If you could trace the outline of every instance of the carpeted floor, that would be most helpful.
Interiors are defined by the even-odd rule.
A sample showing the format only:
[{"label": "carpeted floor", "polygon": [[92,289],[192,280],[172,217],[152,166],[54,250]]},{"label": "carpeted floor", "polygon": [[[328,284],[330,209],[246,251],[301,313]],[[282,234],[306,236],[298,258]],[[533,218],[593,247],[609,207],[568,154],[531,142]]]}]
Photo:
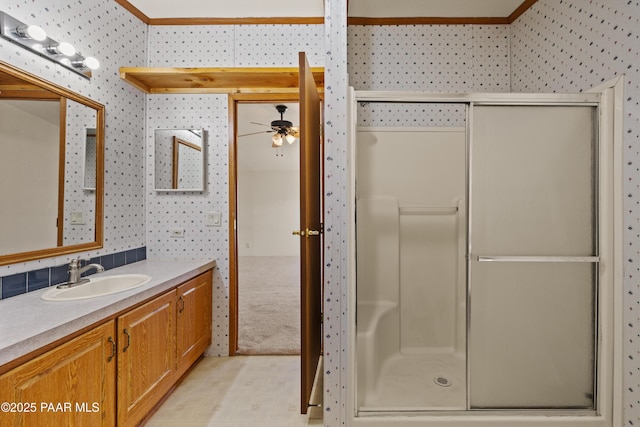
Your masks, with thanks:
[{"label": "carpeted floor", "polygon": [[239,258],[238,297],[239,301],[238,316],[239,325],[238,338],[239,354],[255,355],[300,354],[300,298],[299,257],[263,257],[247,256]]}]

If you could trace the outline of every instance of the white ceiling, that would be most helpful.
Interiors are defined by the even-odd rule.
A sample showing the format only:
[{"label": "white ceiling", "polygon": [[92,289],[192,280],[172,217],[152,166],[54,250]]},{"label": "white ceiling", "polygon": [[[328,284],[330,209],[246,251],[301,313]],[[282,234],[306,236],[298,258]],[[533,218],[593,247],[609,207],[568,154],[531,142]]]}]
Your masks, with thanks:
[{"label": "white ceiling", "polygon": [[[234,0],[230,1],[198,0],[127,0],[131,4],[151,19],[166,18],[222,18],[303,17],[324,17],[324,0]],[[508,17],[524,0],[349,0],[349,16],[362,17]]]},{"label": "white ceiling", "polygon": [[260,17],[281,17],[285,16],[302,17],[324,17],[323,0],[224,0],[129,0],[127,1],[151,19],[160,18],[237,18]]}]

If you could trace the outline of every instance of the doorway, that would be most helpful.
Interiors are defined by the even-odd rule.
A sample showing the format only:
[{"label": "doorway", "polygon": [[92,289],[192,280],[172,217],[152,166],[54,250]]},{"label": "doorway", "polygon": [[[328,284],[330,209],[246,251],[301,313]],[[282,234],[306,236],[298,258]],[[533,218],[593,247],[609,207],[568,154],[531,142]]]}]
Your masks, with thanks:
[{"label": "doorway", "polygon": [[[299,239],[291,234],[299,226],[299,142],[297,138],[290,144],[285,140],[281,147],[273,147],[271,121],[282,118],[298,125],[299,117],[297,94],[239,94],[229,97],[230,126],[234,129],[230,142],[230,199],[232,223],[230,262],[230,355],[300,354],[300,258]],[[287,108],[282,116],[275,108],[284,104]]]},{"label": "doorway", "polygon": [[283,141],[271,141],[274,134],[270,124],[275,120],[292,123],[294,132],[300,116],[297,102],[277,102],[273,103],[240,103],[237,109],[238,136],[237,140],[236,177],[237,205],[236,218],[238,289],[238,344],[236,355],[287,355],[300,353],[300,249],[299,238],[292,234],[292,229],[298,229],[300,197],[299,172],[300,147],[298,138],[293,135]]}]

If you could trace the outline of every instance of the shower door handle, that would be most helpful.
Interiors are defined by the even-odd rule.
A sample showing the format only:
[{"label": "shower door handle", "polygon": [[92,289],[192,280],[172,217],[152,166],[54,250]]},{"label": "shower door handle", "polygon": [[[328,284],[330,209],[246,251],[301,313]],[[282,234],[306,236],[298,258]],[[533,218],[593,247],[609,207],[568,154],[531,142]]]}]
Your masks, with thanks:
[{"label": "shower door handle", "polygon": [[476,260],[480,262],[579,262],[592,263],[599,262],[600,260],[599,256],[476,256]]}]

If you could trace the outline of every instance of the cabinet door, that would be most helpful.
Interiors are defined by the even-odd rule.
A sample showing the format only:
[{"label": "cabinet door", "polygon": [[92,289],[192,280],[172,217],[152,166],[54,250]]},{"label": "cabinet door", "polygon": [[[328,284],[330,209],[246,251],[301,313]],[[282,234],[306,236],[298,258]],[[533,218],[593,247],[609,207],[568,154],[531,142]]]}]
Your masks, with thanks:
[{"label": "cabinet door", "polygon": [[123,315],[118,318],[118,380],[117,384],[118,396],[118,426],[136,425],[157,403],[171,387],[175,379],[175,329],[176,297],[175,291],[171,291]]},{"label": "cabinet door", "polygon": [[50,351],[0,376],[0,402],[7,402],[8,406],[0,413],[0,425],[5,426],[115,426],[115,403],[116,399],[115,322],[110,321],[65,343]]},{"label": "cabinet door", "polygon": [[184,373],[189,367],[204,351],[211,344],[212,334],[212,285],[211,270],[185,283],[177,288],[178,301],[177,328],[177,370],[179,374]]}]

